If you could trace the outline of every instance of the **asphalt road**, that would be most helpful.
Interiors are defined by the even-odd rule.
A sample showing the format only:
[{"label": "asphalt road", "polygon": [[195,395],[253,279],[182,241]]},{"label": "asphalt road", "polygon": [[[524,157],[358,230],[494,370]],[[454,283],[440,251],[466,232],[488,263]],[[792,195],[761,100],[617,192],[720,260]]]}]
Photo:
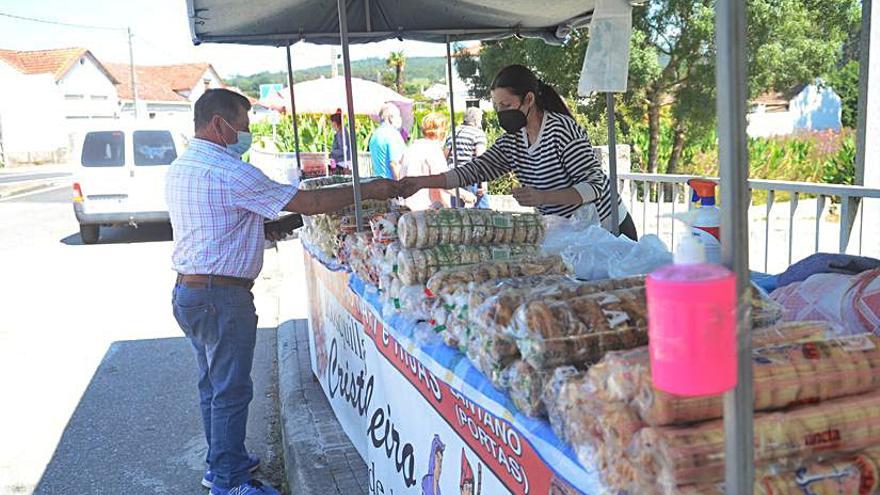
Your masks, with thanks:
[{"label": "asphalt road", "polygon": [[[174,275],[169,266],[171,230],[163,225],[107,229],[98,245],[81,244],[67,186],[56,190],[0,201],[0,387],[5,406],[0,409],[0,495],[39,493],[115,494],[120,493],[155,494],[198,493],[205,447],[198,415],[194,358],[171,313],[170,299]],[[255,395],[250,417],[248,446],[269,464],[262,475],[277,484],[282,477],[276,446],[278,429],[275,389],[275,328],[278,323],[278,308],[275,251],[266,252],[266,267],[255,291],[261,330],[254,373]]]}]

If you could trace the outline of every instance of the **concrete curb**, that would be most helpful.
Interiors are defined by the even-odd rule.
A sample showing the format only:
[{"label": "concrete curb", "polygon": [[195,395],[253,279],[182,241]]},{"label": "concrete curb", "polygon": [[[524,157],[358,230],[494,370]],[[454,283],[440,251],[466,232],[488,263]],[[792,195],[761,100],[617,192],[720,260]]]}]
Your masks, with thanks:
[{"label": "concrete curb", "polygon": [[278,269],[281,274],[281,285],[277,289],[279,293],[277,348],[279,406],[283,445],[282,449],[289,491],[293,495],[366,495],[369,481],[367,467],[344,432],[311,369],[307,318],[309,313],[301,242],[295,241],[278,242]]},{"label": "concrete curb", "polygon": [[308,323],[303,320],[289,320],[278,327],[278,381],[284,460],[288,486],[291,494],[302,495],[366,495],[369,481],[367,468],[339,424],[318,382],[311,371],[308,341]]},{"label": "concrete curb", "polygon": [[0,185],[0,199],[6,199],[15,196],[64,185],[71,180],[68,178],[50,178],[48,179],[38,179],[15,183]]}]

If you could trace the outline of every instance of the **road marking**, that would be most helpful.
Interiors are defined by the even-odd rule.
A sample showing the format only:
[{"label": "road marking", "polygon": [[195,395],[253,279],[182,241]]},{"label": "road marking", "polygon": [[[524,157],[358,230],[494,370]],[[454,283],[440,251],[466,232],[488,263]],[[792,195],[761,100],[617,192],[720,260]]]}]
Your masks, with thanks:
[{"label": "road marking", "polygon": [[16,194],[6,197],[0,198],[0,202],[3,202],[14,199],[19,199],[30,196],[54,191],[62,188],[71,187],[71,184],[62,184],[56,185],[27,192],[20,194]]}]

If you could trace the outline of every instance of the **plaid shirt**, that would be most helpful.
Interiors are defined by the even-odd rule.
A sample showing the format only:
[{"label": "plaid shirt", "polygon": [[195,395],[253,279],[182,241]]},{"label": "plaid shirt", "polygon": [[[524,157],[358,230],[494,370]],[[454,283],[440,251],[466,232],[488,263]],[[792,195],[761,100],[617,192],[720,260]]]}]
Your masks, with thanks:
[{"label": "plaid shirt", "polygon": [[174,270],[182,274],[209,274],[254,279],[258,276],[263,264],[264,237],[263,218],[274,219],[297,192],[296,187],[271,181],[262,171],[232,155],[222,147],[208,141],[196,138],[192,140],[187,150],[171,165],[166,178],[166,195],[174,236],[172,261]]}]

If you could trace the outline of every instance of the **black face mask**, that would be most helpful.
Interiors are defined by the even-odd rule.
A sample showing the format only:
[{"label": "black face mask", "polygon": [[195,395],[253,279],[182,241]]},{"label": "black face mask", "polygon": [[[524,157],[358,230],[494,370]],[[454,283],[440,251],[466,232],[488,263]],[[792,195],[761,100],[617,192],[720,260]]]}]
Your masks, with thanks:
[{"label": "black face mask", "polygon": [[527,120],[527,116],[520,109],[508,109],[497,112],[497,116],[500,126],[508,133],[516,133],[526,126]]}]

